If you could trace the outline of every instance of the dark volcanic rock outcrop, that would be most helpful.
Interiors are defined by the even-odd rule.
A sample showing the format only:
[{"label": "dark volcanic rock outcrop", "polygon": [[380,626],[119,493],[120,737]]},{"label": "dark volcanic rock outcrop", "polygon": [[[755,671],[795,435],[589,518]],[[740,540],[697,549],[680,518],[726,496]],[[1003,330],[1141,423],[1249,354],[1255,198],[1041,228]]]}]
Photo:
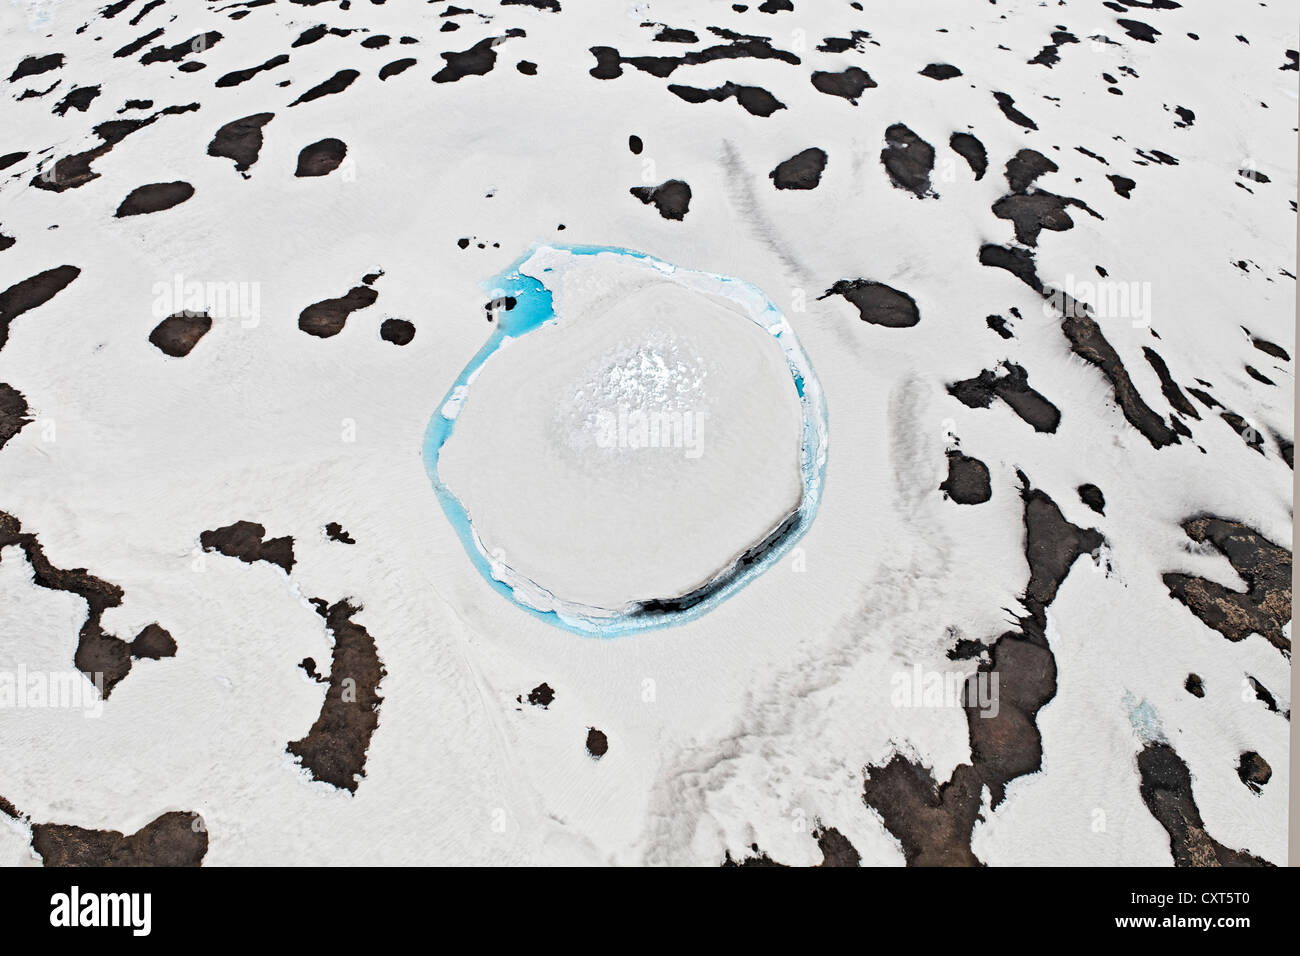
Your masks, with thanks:
[{"label": "dark volcanic rock outcrop", "polygon": [[991,498],[991,485],[989,469],[985,463],[973,457],[967,456],[956,450],[949,450],[947,454],[948,464],[948,477],[940,484],[939,489],[955,502],[959,504],[971,505],[984,503]]},{"label": "dark volcanic rock outcrop", "polygon": [[832,295],[841,295],[857,308],[862,321],[891,328],[902,328],[914,326],[920,321],[919,309],[914,299],[906,293],[879,282],[864,279],[838,280],[819,300],[824,299]]},{"label": "dark volcanic rock outcrop", "polygon": [[[970,848],[972,828],[981,811],[984,788],[988,788],[994,809],[1003,801],[1008,782],[1041,768],[1042,742],[1036,723],[1037,712],[1056,695],[1056,664],[1046,638],[1046,609],[1078,557],[1098,550],[1104,541],[1096,530],[1079,528],[1067,521],[1049,495],[1031,487],[1021,473],[1026,535],[1025,553],[1031,575],[1021,600],[1026,612],[1019,631],[1007,631],[988,647],[988,656],[967,683],[963,697],[971,748],[971,761],[958,765],[949,779],[940,785],[931,770],[898,753],[883,765],[867,767],[863,798],[901,845],[908,866],[973,866],[981,864]],[[981,679],[996,687],[995,708],[982,707],[972,684]]]},{"label": "dark volcanic rock outcrop", "polygon": [[313,177],[324,176],[335,170],[343,161],[347,153],[347,145],[341,140],[332,137],[320,140],[305,147],[300,151],[294,177]]},{"label": "dark volcanic rock outcrop", "polygon": [[1183,530],[1193,541],[1210,544],[1226,557],[1246,585],[1246,591],[1235,591],[1207,579],[1174,572],[1165,573],[1162,579],[1172,597],[1180,601],[1209,627],[1219,632],[1230,641],[1237,642],[1256,632],[1288,656],[1291,642],[1282,632],[1292,613],[1292,553],[1242,523],[1211,516],[1200,516],[1184,522]]},{"label": "dark volcanic rock outcrop", "polygon": [[811,77],[812,85],[822,93],[844,98],[856,105],[859,98],[865,90],[874,88],[878,85],[867,72],[857,67],[850,67],[840,72],[815,71]]},{"label": "dark volcanic rock outcrop", "polygon": [[306,737],[289,743],[286,748],[315,779],[354,793],[365,774],[365,766],[370,739],[378,725],[380,702],[379,685],[386,674],[373,639],[366,629],[351,619],[362,609],[345,599],[332,605],[315,598],[314,603],[334,638],[328,689],[318,717]]},{"label": "dark volcanic rock outcrop", "polygon": [[167,355],[174,357],[183,357],[189,354],[196,344],[212,327],[212,319],[205,313],[182,311],[164,319],[150,332],[149,342]]},{"label": "dark volcanic rock outcrop", "polygon": [[158,212],[172,208],[184,202],[193,196],[195,191],[193,185],[183,181],[147,184],[131,191],[116,210],[115,216],[119,218]]},{"label": "dark volcanic rock outcrop", "polygon": [[705,89],[676,84],[669,85],[668,90],[688,103],[701,103],[709,101],[722,101],[734,97],[741,106],[752,115],[766,117],[787,107],[764,88],[727,82],[717,88]]},{"label": "dark volcanic rock outcrop", "polygon": [[11,323],[15,318],[49,301],[80,275],[81,270],[75,266],[63,265],[19,281],[0,293],[0,349],[7,343]]},{"label": "dark volcanic rock outcrop", "polygon": [[1270,866],[1267,862],[1244,851],[1230,849],[1211,837],[1205,830],[1202,818],[1193,796],[1190,772],[1178,753],[1166,742],[1150,742],[1137,756],[1141,797],[1153,816],[1169,835],[1175,867]]},{"label": "dark volcanic rock outcrop", "polygon": [[653,204],[663,218],[678,221],[682,220],[688,211],[691,195],[690,185],[681,180],[669,180],[659,185],[634,187],[628,191],[644,204]]},{"label": "dark volcanic rock outcrop", "polygon": [[195,812],[173,811],[158,817],[141,829],[128,835],[112,830],[94,830],[71,825],[43,823],[32,825],[32,845],[47,867],[193,867],[200,866],[208,848],[208,833],[203,821]]},{"label": "dark volcanic rock outcrop", "polygon": [[219,128],[207,148],[207,155],[228,158],[234,161],[236,170],[244,174],[258,159],[263,142],[263,127],[274,117],[274,113],[262,112],[231,121]]},{"label": "dark volcanic rock outcrop", "polygon": [[332,337],[342,331],[350,314],[371,305],[378,299],[378,293],[366,283],[351,288],[344,296],[325,300],[310,305],[303,310],[299,318],[299,328],[306,333],[323,338]]},{"label": "dark volcanic rock outcrop", "polygon": [[816,187],[827,164],[827,153],[818,147],[810,147],[782,162],[769,175],[777,189],[809,190]]},{"label": "dark volcanic rock outcrop", "polygon": [[948,386],[948,392],[970,408],[989,407],[995,397],[1003,400],[1019,416],[1038,432],[1054,433],[1062,417],[1057,407],[1029,385],[1028,374],[1024,368],[1016,364],[1006,363],[1004,372],[1000,375],[991,370],[984,370],[974,378],[953,383]]},{"label": "dark volcanic rock outcrop", "polygon": [[19,391],[5,383],[0,383],[0,449],[32,420],[29,415],[30,410],[25,398]]},{"label": "dark volcanic rock outcrop", "polygon": [[956,152],[967,162],[973,173],[976,181],[981,180],[986,172],[988,163],[986,149],[980,140],[970,133],[962,132],[954,132],[950,138],[949,145]]},{"label": "dark volcanic rock outcrop", "polygon": [[405,346],[413,340],[416,330],[414,325],[409,321],[398,318],[388,318],[383,321],[380,328],[380,335],[383,340],[399,346]]},{"label": "dark volcanic rock outcrop", "polygon": [[259,561],[264,561],[281,567],[286,573],[290,573],[295,562],[293,551],[293,537],[287,536],[264,540],[266,532],[261,524],[240,520],[231,525],[200,533],[200,544],[205,552],[214,551],[250,564]]},{"label": "dark volcanic rock outcrop", "polygon": [[898,123],[887,128],[885,134],[886,147],[881,152],[880,158],[894,186],[911,192],[921,198],[931,195],[930,177],[934,166],[935,152],[932,146],[923,140],[904,124]]},{"label": "dark volcanic rock outcrop", "polygon": [[[131,670],[133,657],[151,657],[166,656],[167,644],[161,641],[151,624],[131,643],[106,633],[100,624],[104,612],[121,604],[125,594],[120,587],[91,575],[85,568],[65,569],[56,567],[49,561],[36,535],[23,531],[17,518],[0,511],[0,549],[13,545],[18,545],[29,561],[35,586],[74,594],[83,599],[87,606],[86,618],[80,630],[73,664],[96,686],[107,700],[113,689]],[[174,654],[175,645],[172,640],[170,647]]]}]

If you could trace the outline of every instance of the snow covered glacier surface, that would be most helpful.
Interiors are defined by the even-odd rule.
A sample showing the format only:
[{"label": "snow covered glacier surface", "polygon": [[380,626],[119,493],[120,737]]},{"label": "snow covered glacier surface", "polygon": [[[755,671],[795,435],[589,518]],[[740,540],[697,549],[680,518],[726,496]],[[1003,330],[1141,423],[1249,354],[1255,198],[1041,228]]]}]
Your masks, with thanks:
[{"label": "snow covered glacier surface", "polygon": [[817,512],[827,459],[828,424],[821,388],[785,316],[753,286],[740,280],[685,270],[638,252],[600,247],[540,247],[483,286],[493,301],[494,334],[454,383],[429,424],[423,456],[442,505],[476,566],[497,589],[543,619],[576,631],[607,636],[682,622],[706,612],[782,557],[804,534]]},{"label": "snow covered glacier surface", "polygon": [[[173,812],[201,814],[203,864],[476,863],[713,864],[762,854],[779,863],[1161,865],[1231,851],[1284,864],[1290,791],[1290,550],[1293,501],[1297,0],[1237,4],[1011,0],[728,4],[695,0],[264,4],[43,1],[0,6],[0,682],[22,669],[79,685],[95,708],[11,707],[0,684],[0,864],[40,865],[36,827],[47,823],[130,834]],[[813,519],[796,545],[706,612],[611,641],[566,632],[475,563],[485,553],[524,580],[577,605],[574,628],[625,627],[631,607],[691,591],[806,501],[800,402],[783,349],[715,277],[752,283],[781,312],[817,372],[831,452]],[[423,441],[488,336],[531,315],[541,322],[484,361],[434,469],[472,517],[482,552],[438,502]],[[683,414],[682,447],[640,441],[641,406]],[[743,508],[720,508],[722,462],[757,496]],[[602,492],[624,480],[649,507],[607,509]],[[337,683],[361,676],[366,706],[344,709]],[[733,402],[737,367],[752,372],[753,405]],[[990,706],[971,714],[960,697],[971,676]],[[668,540],[689,542],[658,561],[627,559]],[[526,457],[549,468],[547,481],[516,480]],[[1055,288],[1092,308],[1067,318]],[[682,533],[689,515],[715,530],[698,540]],[[86,672],[119,676],[104,700]],[[595,479],[557,484],[579,460]]]}]

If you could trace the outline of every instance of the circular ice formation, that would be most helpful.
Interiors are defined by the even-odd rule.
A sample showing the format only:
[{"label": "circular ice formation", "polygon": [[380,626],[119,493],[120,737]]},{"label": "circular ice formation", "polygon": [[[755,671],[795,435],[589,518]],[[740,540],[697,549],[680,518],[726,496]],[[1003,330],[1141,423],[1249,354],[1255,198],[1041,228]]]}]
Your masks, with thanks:
[{"label": "circular ice formation", "polygon": [[431,420],[423,456],[440,501],[475,566],[500,593],[550,623],[583,633],[609,635],[675,623],[698,616],[728,597],[786,552],[809,527],[819,501],[826,460],[827,421],[820,387],[787,321],[759,291],[741,280],[681,269],[639,253],[602,247],[542,246],[487,284],[498,303],[496,332],[459,376]]}]

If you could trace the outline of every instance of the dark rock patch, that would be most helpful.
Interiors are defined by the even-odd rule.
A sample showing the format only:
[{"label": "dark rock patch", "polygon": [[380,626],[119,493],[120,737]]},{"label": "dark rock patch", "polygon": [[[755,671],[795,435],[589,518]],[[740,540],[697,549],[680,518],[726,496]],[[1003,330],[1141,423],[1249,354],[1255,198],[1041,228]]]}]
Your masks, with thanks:
[{"label": "dark rock patch", "polygon": [[967,456],[956,450],[949,450],[947,454],[948,466],[948,477],[940,484],[939,489],[944,492],[946,497],[959,504],[974,505],[986,502],[991,499],[991,486],[989,469],[985,463],[973,457]]},{"label": "dark rock patch", "polygon": [[659,185],[634,187],[628,191],[644,204],[653,204],[664,219],[681,221],[688,211],[691,197],[691,190],[688,184],[680,180],[669,180]]},{"label": "dark rock patch", "polygon": [[1035,259],[1032,250],[1006,247],[986,243],[979,250],[978,258],[982,265],[1006,270],[1040,294],[1044,291],[1043,284],[1037,275]]},{"label": "dark rock patch", "polygon": [[48,867],[199,867],[208,849],[208,832],[200,816],[192,811],[172,811],[161,815],[130,836],[114,830],[96,830],[70,825],[44,823],[32,825],[32,847]]},{"label": "dark rock patch", "polygon": [[339,93],[349,87],[356,78],[360,75],[358,71],[351,69],[338,70],[334,75],[303,93],[289,105],[293,106],[313,101],[322,97]]},{"label": "dark rock patch", "polygon": [[1261,455],[1265,454],[1263,447],[1263,437],[1258,430],[1237,413],[1226,410],[1220,413],[1220,417],[1242,438],[1246,445]]},{"label": "dark rock patch", "polygon": [[1032,65],[1045,65],[1050,69],[1060,61],[1059,48],[1064,45],[1078,43],[1078,38],[1069,32],[1062,30],[1058,30],[1051,33],[1052,43],[1044,46],[1035,57],[1027,62]]},{"label": "dark rock patch", "polygon": [[[505,37],[488,37],[466,50],[459,52],[441,52],[441,56],[446,62],[445,67],[431,78],[437,83],[454,82],[471,75],[485,75],[493,69],[497,60],[496,46],[504,41]],[[521,35],[523,31],[517,31],[516,35]],[[512,35],[509,31],[506,36]]]},{"label": "dark rock patch", "polygon": [[63,67],[65,60],[64,55],[60,53],[52,53],[42,56],[31,55],[24,58],[15,68],[9,77],[9,82],[12,83],[23,78],[42,74]]},{"label": "dark rock patch", "polygon": [[75,109],[80,112],[85,112],[91,103],[101,92],[101,86],[91,86],[77,87],[69,91],[59,103],[53,108],[52,112],[57,115],[63,116],[71,109]]},{"label": "dark rock patch", "polygon": [[970,408],[988,408],[995,398],[1000,398],[1021,418],[1039,432],[1055,433],[1060,421],[1060,412],[1057,407],[1028,384],[1028,374],[1022,366],[1004,362],[1006,371],[1000,375],[992,370],[984,370],[974,378],[955,382],[948,386],[949,393]]},{"label": "dark rock patch", "polygon": [[351,618],[362,609],[345,599],[331,606],[316,598],[314,603],[334,638],[329,685],[320,713],[306,737],[289,743],[286,748],[315,779],[354,793],[364,775],[369,742],[379,722],[380,695],[379,686],[386,673],[372,636]]},{"label": "dark rock patch", "polygon": [[324,176],[335,170],[343,161],[347,153],[347,145],[341,140],[332,137],[323,139],[304,147],[299,154],[294,175],[299,178]]},{"label": "dark rock patch", "polygon": [[840,831],[833,827],[819,826],[813,834],[824,857],[819,867],[858,867],[861,863],[860,854],[847,838]]},{"label": "dark rock patch", "polygon": [[942,63],[931,63],[919,71],[920,75],[940,81],[955,78],[962,75],[962,71],[953,65]]},{"label": "dark rock patch", "polygon": [[63,265],[45,271],[16,283],[0,293],[0,349],[6,344],[11,323],[15,318],[49,301],[80,275],[81,270],[75,266]]},{"label": "dark rock patch", "polygon": [[608,739],[605,733],[593,727],[589,729],[586,741],[586,748],[590,756],[594,759],[598,760],[606,754],[608,750]]},{"label": "dark rock patch", "polygon": [[999,315],[991,315],[986,317],[986,323],[987,327],[994,331],[1004,340],[1008,340],[1014,337],[1014,332],[1008,327],[1007,320],[1003,317]]},{"label": "dark rock patch", "polygon": [[911,192],[922,199],[931,193],[930,175],[934,166],[935,151],[931,145],[923,140],[904,124],[898,123],[887,127],[885,134],[886,145],[880,154],[880,158],[894,186]]},{"label": "dark rock patch", "polygon": [[811,147],[800,152],[779,164],[768,176],[774,180],[776,189],[792,189],[807,190],[816,188],[827,163],[827,153],[818,147]]},{"label": "dark rock patch", "polygon": [[1265,759],[1256,752],[1248,751],[1240,755],[1237,773],[1242,782],[1253,792],[1257,794],[1261,792],[1263,786],[1268,783],[1272,775],[1271,767]]},{"label": "dark rock patch", "polygon": [[[836,828],[819,825],[812,833],[822,854],[822,861],[816,867],[857,867],[861,865],[860,854],[847,838]],[[768,854],[760,850],[757,844],[752,844],[749,849],[750,854],[738,860],[731,856],[730,850],[726,851],[722,866],[727,868],[754,867],[777,867],[784,868],[786,865],[773,860]]]},{"label": "dark rock patch", "polygon": [[1056,163],[1036,150],[1025,148],[1020,150],[1007,162],[1004,173],[1007,183],[1012,192],[1022,194],[1042,176],[1049,173],[1057,172],[1059,168]]},{"label": "dark rock patch", "polygon": [[1280,346],[1258,337],[1252,337],[1251,342],[1254,347],[1275,358],[1285,361],[1290,361],[1290,356],[1288,352]]},{"label": "dark rock patch", "polygon": [[1185,763],[1173,748],[1166,742],[1152,742],[1146,744],[1137,757],[1141,797],[1152,815],[1169,835],[1171,853],[1176,867],[1261,866],[1272,865],[1246,851],[1237,851],[1224,846],[1207,833],[1193,794],[1190,773]]},{"label": "dark rock patch", "polygon": [[988,163],[986,149],[980,140],[970,133],[956,132],[950,137],[949,146],[967,162],[973,173],[976,181],[981,180],[986,172]]},{"label": "dark rock patch", "polygon": [[1261,383],[1272,386],[1277,383],[1265,376],[1252,366],[1246,364],[1245,370],[1250,377]]},{"label": "dark rock patch", "polygon": [[1073,228],[1074,223],[1066,208],[1079,202],[1071,198],[1059,196],[1045,191],[1037,190],[1027,194],[1008,194],[994,203],[992,210],[998,218],[1012,221],[1017,241],[1026,246],[1035,247],[1041,230],[1064,231]]},{"label": "dark rock patch", "polygon": [[159,624],[154,623],[147,626],[135,637],[130,646],[132,656],[138,659],[146,659],[157,660],[164,658],[174,657],[177,650],[177,643],[170,633]]},{"label": "dark rock patch", "polygon": [[773,860],[765,853],[760,850],[757,844],[752,844],[750,848],[753,855],[737,860],[731,856],[730,849],[725,852],[724,862],[720,865],[725,868],[781,867],[786,866]]},{"label": "dark rock patch", "polygon": [[769,40],[762,37],[733,35],[733,42],[711,46],[699,51],[689,51],[677,56],[641,56],[625,57],[615,48],[604,46],[591,47],[590,52],[597,58],[597,65],[589,71],[590,75],[602,80],[613,79],[622,75],[622,67],[626,65],[659,78],[667,78],[680,67],[703,64],[714,61],[746,58],[761,59],[775,59],[797,66],[801,61],[795,54],[772,47]]},{"label": "dark rock patch", "polygon": [[1183,414],[1197,420],[1201,417],[1195,407],[1178,386],[1161,356],[1149,347],[1143,347],[1143,354],[1156,373],[1161,383],[1162,394],[1174,409]]},{"label": "dark rock patch", "polygon": [[30,182],[36,188],[57,192],[78,187],[100,176],[90,168],[94,161],[111,151],[114,146],[132,133],[153,123],[163,113],[184,111],[189,108],[169,108],[146,118],[113,120],[102,123],[93,128],[93,132],[101,139],[100,145],[81,152],[62,157],[49,167],[44,164]]},{"label": "dark rock patch", "polygon": [[149,341],[166,355],[178,358],[188,355],[198,342],[212,327],[212,320],[207,313],[183,311],[163,319],[150,333]]},{"label": "dark rock patch", "polygon": [[216,80],[214,85],[219,88],[232,87],[246,82],[261,73],[289,63],[289,56],[285,54],[278,54],[259,65],[227,73]]},{"label": "dark rock patch", "polygon": [[29,415],[29,407],[23,395],[7,383],[0,383],[0,450],[24,427],[32,421]]},{"label": "dark rock patch", "polygon": [[1177,433],[1159,416],[1141,398],[1118,354],[1110,344],[1093,318],[1087,305],[1057,290],[1053,290],[1044,296],[1062,314],[1062,330],[1071,344],[1072,351],[1099,369],[1112,384],[1113,393],[1126,419],[1145,436],[1155,449],[1180,442]]},{"label": "dark rock patch", "polygon": [[349,535],[338,522],[329,522],[325,527],[325,532],[328,538],[331,540],[350,545],[356,543],[354,538]]},{"label": "dark rock patch", "polygon": [[186,201],[194,195],[194,187],[186,181],[174,181],[176,182],[147,184],[131,191],[119,206],[114,215],[119,218],[154,213],[172,208]]},{"label": "dark rock patch", "polygon": [[309,334],[323,338],[331,337],[341,332],[350,314],[373,304],[378,299],[378,292],[364,284],[352,288],[342,297],[324,300],[310,305],[303,310],[299,318],[299,328]]},{"label": "dark rock patch", "polygon": [[1106,178],[1111,182],[1114,189],[1117,194],[1126,199],[1131,198],[1131,190],[1136,187],[1136,182],[1130,178],[1121,175],[1113,174],[1108,174]]},{"label": "dark rock patch", "polygon": [[380,80],[385,80],[392,76],[398,75],[417,63],[417,59],[408,57],[399,59],[391,62],[381,68],[378,75]]},{"label": "dark rock patch", "polygon": [[850,67],[840,72],[815,71],[811,77],[811,82],[816,89],[823,93],[844,98],[856,105],[859,97],[868,89],[879,86],[867,72],[857,67]]},{"label": "dark rock patch", "polygon": [[197,35],[170,47],[164,46],[155,46],[139,59],[142,64],[147,65],[157,62],[179,62],[192,53],[203,52],[217,43],[223,38],[222,34],[216,31],[211,31],[205,34]]},{"label": "dark rock patch", "polygon": [[274,113],[264,112],[247,116],[227,123],[220,127],[207,147],[207,155],[217,157],[227,158],[233,160],[237,171],[244,173],[257,161],[263,142],[262,128],[274,117]]},{"label": "dark rock patch", "polygon": [[150,42],[163,34],[164,30],[161,28],[157,28],[129,43],[114,52],[113,58],[122,58],[130,56],[142,49]]},{"label": "dark rock patch", "polygon": [[1143,42],[1155,43],[1155,37],[1160,35],[1161,31],[1143,22],[1130,19],[1118,19],[1117,23],[1122,27],[1128,36]]},{"label": "dark rock patch", "polygon": [[1105,501],[1102,491],[1095,485],[1088,482],[1077,487],[1077,492],[1082,503],[1098,514],[1104,515]]},{"label": "dark rock patch", "polygon": [[699,36],[691,29],[669,27],[665,25],[659,25],[661,30],[653,37],[653,41],[692,44],[699,42]]},{"label": "dark rock patch", "polygon": [[416,330],[414,325],[407,320],[396,318],[388,318],[383,321],[380,328],[380,335],[383,340],[399,346],[405,346],[413,340]]},{"label": "dark rock patch", "polygon": [[279,566],[286,574],[290,573],[295,562],[293,551],[293,537],[287,536],[264,540],[266,532],[264,527],[258,523],[241,520],[231,525],[200,533],[200,543],[204,552],[214,551],[250,564],[261,560]]},{"label": "dark rock patch", "polygon": [[1019,110],[1014,107],[1014,98],[1003,92],[994,92],[994,97],[1003,115],[1013,122],[1027,129],[1038,130],[1036,123]]},{"label": "dark rock patch", "polygon": [[530,705],[547,709],[554,700],[556,695],[554,690],[546,683],[542,683],[530,691],[527,696],[527,701]]},{"label": "dark rock patch", "polygon": [[1198,698],[1204,698],[1205,692],[1202,679],[1197,675],[1193,673],[1189,673],[1184,683],[1184,687],[1187,692]]},{"label": "dark rock patch", "polygon": [[1269,711],[1282,716],[1289,720],[1290,712],[1281,710],[1274,695],[1261,683],[1255,678],[1247,675],[1246,680],[1252,688],[1257,699],[1262,702]]},{"label": "dark rock patch", "polygon": [[690,103],[702,103],[708,101],[716,101],[720,102],[732,97],[750,114],[765,117],[787,107],[769,92],[761,87],[739,85],[732,82],[728,82],[714,89],[703,89],[675,84],[669,85],[668,90],[680,98]]},{"label": "dark rock patch", "polygon": [[1282,630],[1291,617],[1292,554],[1242,523],[1211,516],[1200,516],[1183,522],[1183,530],[1194,542],[1210,544],[1226,557],[1246,585],[1246,591],[1235,591],[1207,579],[1174,572],[1163,574],[1162,579],[1171,596],[1181,602],[1205,624],[1234,643],[1256,632],[1289,657],[1291,643]]},{"label": "dark rock patch", "polygon": [[[972,828],[982,809],[984,787],[988,787],[994,809],[1003,801],[1006,785],[1015,778],[1041,769],[1042,739],[1035,722],[1038,711],[1056,695],[1056,665],[1045,635],[1046,610],[1073,564],[1083,554],[1096,552],[1104,541],[1096,530],[1078,528],[1064,519],[1053,500],[1042,491],[1030,488],[1027,478],[1020,473],[1026,533],[1025,554],[1031,573],[1022,602],[1028,614],[1020,619],[1021,631],[1007,631],[988,648],[988,655],[967,684],[964,698],[972,760],[957,766],[949,779],[940,785],[931,770],[896,753],[885,765],[867,767],[862,800],[879,814],[886,828],[900,843],[908,866],[980,866],[970,846]],[[978,679],[990,680],[998,675],[997,710],[983,708],[972,685]]]},{"label": "dark rock patch", "polygon": [[833,295],[841,295],[857,308],[862,321],[891,328],[902,328],[914,326],[920,321],[919,309],[914,299],[906,293],[879,282],[859,278],[851,280],[839,280],[824,294],[818,297],[819,301]]},{"label": "dark rock patch", "polygon": [[[87,616],[79,632],[78,644],[74,657],[74,664],[99,690],[106,701],[113,689],[130,671],[132,664],[132,644],[104,632],[100,622],[105,611],[121,604],[124,594],[120,587],[93,576],[85,568],[59,569],[48,560],[36,534],[22,531],[20,521],[10,515],[0,511],[0,549],[13,545],[20,547],[28,559],[36,586],[75,594],[87,603]],[[148,649],[150,642],[146,641],[141,650]]]}]

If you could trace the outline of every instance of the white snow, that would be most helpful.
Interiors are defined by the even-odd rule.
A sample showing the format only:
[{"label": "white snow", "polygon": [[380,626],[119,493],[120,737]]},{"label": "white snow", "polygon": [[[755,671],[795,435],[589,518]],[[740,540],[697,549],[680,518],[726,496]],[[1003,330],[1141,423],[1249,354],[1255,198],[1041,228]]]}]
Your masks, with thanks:
[{"label": "white snow", "polygon": [[[1169,840],[1139,798],[1131,708],[1144,703],[1188,766],[1207,831],[1225,845],[1286,862],[1290,724],[1241,689],[1249,673],[1290,707],[1290,663],[1258,635],[1232,645],[1169,597],[1160,574],[1178,570],[1243,588],[1224,557],[1192,546],[1178,525],[1201,511],[1240,520],[1290,547],[1293,478],[1269,432],[1293,438],[1293,366],[1253,349],[1240,326],[1295,353],[1295,114],[1298,73],[1278,70],[1296,44],[1297,3],[1130,12],[1163,31],[1154,45],[1126,38],[1105,6],[915,2],[734,15],[729,4],[564,2],[562,14],[493,5],[444,34],[434,5],[261,6],[239,22],[198,4],[80,27],[89,6],[0,4],[4,71],[28,53],[65,52],[61,71],[2,85],[0,150],[31,153],[0,175],[1,288],[65,262],[83,273],[52,301],[15,319],[0,355],[0,379],[24,394],[34,420],[0,450],[0,507],[37,535],[55,566],[87,569],[126,592],[103,626],[126,639],[156,620],[177,639],[176,658],[137,662],[94,720],[73,709],[0,711],[0,793],[34,820],[132,831],[172,808],[200,812],[210,833],[206,864],[715,864],[756,844],[782,863],[818,863],[814,825],[836,826],[871,865],[901,865],[902,850],[862,798],[863,768],[903,751],[944,779],[971,754],[960,708],[893,706],[894,675],[974,669],[946,656],[957,638],[988,642],[1013,626],[1027,577],[1017,468],[1076,524],[1105,534],[1113,573],[1080,558],[1047,613],[1059,691],[1042,711],[1043,770],[1016,780],[973,833],[973,851],[987,864],[1170,864]],[[504,599],[477,572],[435,498],[420,452],[429,417],[488,336],[480,284],[536,244],[560,241],[630,247],[690,270],[751,282],[783,312],[815,367],[828,410],[830,455],[817,518],[796,549],[728,601],[682,626],[602,641],[556,629]],[[652,329],[628,296],[625,339],[604,311],[556,302],[576,323],[533,332],[493,357],[469,392],[445,464],[490,549],[554,592],[603,607],[690,587],[771,526],[798,501],[787,372],[770,338],[697,291],[653,292],[677,311]],[[1099,320],[1145,401],[1166,420],[1171,411],[1141,348],[1154,347],[1184,387],[1198,379],[1265,435],[1261,456],[1204,406],[1192,440],[1157,451],[1125,421],[1102,374],[1078,358],[1029,288],[975,259],[981,243],[1011,243],[1011,224],[992,215],[1006,159],[1030,146],[1060,165],[1039,187],[1085,200],[1105,221],[1073,209],[1074,229],[1039,237],[1041,278],[1149,283],[1152,330],[1119,316]],[[297,663],[328,664],[332,639],[305,598],[356,599],[388,673],[364,777],[354,796],[312,780],[284,750],[312,726],[325,692]],[[642,359],[678,372],[667,395],[710,402],[703,455],[618,456],[573,490],[589,404],[560,401]],[[0,551],[0,669],[71,669],[83,602],[36,586],[20,551]],[[154,286],[175,277],[260,284],[260,321],[221,318],[188,357],[171,360],[149,344]],[[589,46],[676,56],[642,21],[692,28],[709,45],[708,25],[765,35],[803,61],[730,60],[597,81]],[[202,108],[160,118],[94,162],[97,180],[59,194],[30,187],[39,160],[88,148],[129,97]],[[1003,403],[971,410],[945,389],[1010,358],[1063,413],[1056,434],[1036,434]],[[293,573],[198,551],[198,534],[245,518],[296,541]],[[933,200],[893,188],[879,162],[885,126],[902,120],[937,149]],[[913,295],[922,317],[913,329],[873,327],[829,287],[862,276]],[[298,313],[382,268],[378,300],[327,341],[300,332]],[[203,150],[220,124],[263,110],[275,112],[248,180]],[[157,22],[168,44],[219,29],[198,73],[111,55]],[[960,507],[939,493],[953,436],[992,471],[992,500]],[[762,119],[729,102],[686,104],[664,87],[732,82],[767,88],[788,107]],[[491,74],[434,85],[440,56],[514,27]],[[117,221],[112,212],[137,185],[188,180],[196,195],[174,210]],[[775,191],[768,171],[811,144],[830,155],[818,189]],[[670,178],[689,181],[693,200],[683,222],[666,221],[627,190]],[[348,143],[347,167],[320,179],[292,177],[299,149],[329,135]],[[856,106],[812,88],[809,72],[856,65],[877,80]],[[393,35],[389,48],[365,51],[357,34],[288,47],[316,22]],[[989,171],[979,182],[946,143],[968,126],[989,149]],[[34,864],[27,827],[0,815],[0,863]],[[1268,759],[1274,776],[1257,796],[1236,777],[1236,756],[1249,748]],[[346,66],[362,74],[345,92],[288,109],[300,93]],[[1052,69],[1027,64],[1061,23],[1080,38]],[[288,50],[291,63],[226,90],[213,81]],[[50,114],[72,84],[103,84],[86,113]],[[377,336],[384,316],[411,319],[418,335],[400,350]],[[1039,130],[1011,125],[990,91],[1008,91]],[[818,52],[820,42],[869,30],[863,51]],[[1016,306],[1015,339],[1001,340],[983,321]],[[917,74],[929,62],[954,62],[965,75],[940,83]],[[1105,491],[1104,518],[1077,499],[1083,481]],[[519,493],[523,468],[538,468],[536,508]],[[381,83],[378,68],[408,54],[419,64]],[[611,742],[598,762],[583,747],[593,725]],[[557,691],[547,710],[525,702],[543,680]],[[1114,194],[1108,172],[1138,180],[1131,200]],[[1135,149],[1168,151],[1178,166],[1143,164]],[[325,522],[339,521],[357,544],[327,541]],[[1190,671],[1205,679],[1204,700],[1182,689]],[[1195,109],[1194,126],[1175,128],[1175,104]],[[718,507],[739,479],[747,500]],[[1272,181],[1242,180],[1245,160]],[[62,79],[49,96],[13,99]]]}]

